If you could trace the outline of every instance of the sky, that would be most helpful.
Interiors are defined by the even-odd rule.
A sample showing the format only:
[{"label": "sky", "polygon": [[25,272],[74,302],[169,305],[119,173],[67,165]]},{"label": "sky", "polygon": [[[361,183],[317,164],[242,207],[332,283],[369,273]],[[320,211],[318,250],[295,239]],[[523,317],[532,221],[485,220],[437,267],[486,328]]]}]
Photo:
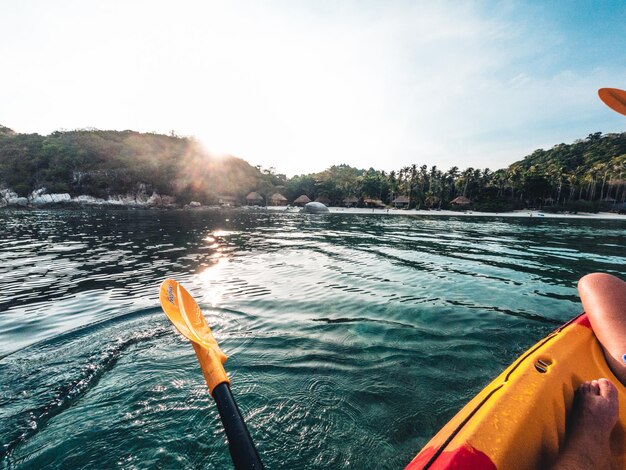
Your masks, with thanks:
[{"label": "sky", "polygon": [[321,171],[336,163],[388,171],[414,164],[451,168],[503,168],[537,149],[572,142],[594,132],[626,132],[626,121],[599,102],[596,89],[603,87],[626,88],[626,1],[512,1],[276,0],[172,1],[150,0],[64,1],[0,0],[0,124],[22,133],[48,134],[61,129],[89,128],[168,133],[196,137],[214,154],[230,154],[289,176]]}]

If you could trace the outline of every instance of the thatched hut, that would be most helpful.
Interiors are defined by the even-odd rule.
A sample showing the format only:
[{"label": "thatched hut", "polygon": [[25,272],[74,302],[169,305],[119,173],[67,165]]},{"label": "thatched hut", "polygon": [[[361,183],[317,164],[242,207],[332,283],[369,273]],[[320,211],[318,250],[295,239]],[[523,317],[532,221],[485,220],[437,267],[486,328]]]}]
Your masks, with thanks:
[{"label": "thatched hut", "polygon": [[358,202],[358,198],[354,196],[348,196],[350,197],[346,197],[343,201],[345,206],[348,207],[356,207],[356,206]]},{"label": "thatched hut", "polygon": [[409,204],[410,201],[408,197],[401,195],[403,196],[399,196],[392,201],[392,203],[396,209],[400,209],[407,208]]},{"label": "thatched hut", "polygon": [[379,199],[369,198],[365,198],[363,201],[366,207],[373,208],[382,208],[386,207],[384,203]]},{"label": "thatched hut", "polygon": [[303,206],[311,201],[309,197],[305,195],[301,195],[301,196],[294,200],[293,204],[296,206]]},{"label": "thatched hut", "polygon": [[325,195],[322,195],[315,199],[315,202],[319,202],[327,206],[329,206],[331,202],[329,198]]},{"label": "thatched hut", "polygon": [[287,205],[288,201],[286,197],[279,193],[275,193],[269,197],[269,205],[276,206],[283,206]]},{"label": "thatched hut", "polygon": [[452,200],[451,203],[451,204],[455,205],[464,206],[471,204],[471,200],[464,196],[458,196],[458,197]]},{"label": "thatched hut", "polygon": [[259,193],[255,192],[250,192],[246,197],[247,205],[252,206],[258,206],[263,205],[264,200],[262,196]]}]

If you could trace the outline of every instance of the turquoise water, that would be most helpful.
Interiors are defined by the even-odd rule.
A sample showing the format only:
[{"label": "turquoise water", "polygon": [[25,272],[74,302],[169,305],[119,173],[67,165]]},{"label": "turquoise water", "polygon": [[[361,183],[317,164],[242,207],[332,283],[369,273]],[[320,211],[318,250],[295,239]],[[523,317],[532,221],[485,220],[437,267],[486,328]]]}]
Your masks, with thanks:
[{"label": "turquoise water", "polygon": [[373,215],[310,215],[239,211],[225,212],[75,211],[4,211],[0,213],[0,382],[0,468],[230,468],[230,459],[217,414],[200,373],[192,348],[170,325],[158,305],[158,285],[168,276],[182,282],[200,303],[225,353],[233,390],[267,468],[401,468],[460,407],[518,355],[558,325],[581,311],[575,288],[578,277],[595,270],[626,276],[626,221],[413,217],[389,217]]}]

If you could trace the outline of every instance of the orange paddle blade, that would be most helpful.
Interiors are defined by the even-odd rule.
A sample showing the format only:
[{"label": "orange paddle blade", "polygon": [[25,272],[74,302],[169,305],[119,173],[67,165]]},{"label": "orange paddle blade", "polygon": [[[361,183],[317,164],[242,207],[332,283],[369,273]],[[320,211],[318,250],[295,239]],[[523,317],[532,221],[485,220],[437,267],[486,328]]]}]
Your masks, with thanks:
[{"label": "orange paddle blade", "polygon": [[615,111],[621,114],[626,115],[626,91],[618,89],[612,88],[602,88],[598,90],[598,94],[601,100],[608,106]]},{"label": "orange paddle blade", "polygon": [[175,280],[167,279],[161,284],[159,296],[161,305],[166,315],[182,335],[189,339],[192,343],[211,393],[216,386],[229,380],[223,367],[227,357],[220,349],[205,318],[196,302],[186,289]]}]

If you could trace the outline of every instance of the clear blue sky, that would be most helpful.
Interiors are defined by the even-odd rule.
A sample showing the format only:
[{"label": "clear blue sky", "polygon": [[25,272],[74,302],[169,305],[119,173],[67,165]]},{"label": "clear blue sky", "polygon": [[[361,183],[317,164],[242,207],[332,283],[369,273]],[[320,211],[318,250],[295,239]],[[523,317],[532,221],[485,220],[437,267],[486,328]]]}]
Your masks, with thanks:
[{"label": "clear blue sky", "polygon": [[474,1],[265,1],[248,0],[212,1],[31,1],[5,0],[0,15],[0,123],[19,132],[47,133],[64,128],[130,129],[195,135],[213,152],[231,154],[290,175],[315,171],[340,163],[390,170],[414,163],[440,166],[502,168],[534,150],[584,137],[593,132],[620,132],[626,130],[626,120],[602,105],[595,94],[599,87],[626,88],[626,2],[622,1]]}]

